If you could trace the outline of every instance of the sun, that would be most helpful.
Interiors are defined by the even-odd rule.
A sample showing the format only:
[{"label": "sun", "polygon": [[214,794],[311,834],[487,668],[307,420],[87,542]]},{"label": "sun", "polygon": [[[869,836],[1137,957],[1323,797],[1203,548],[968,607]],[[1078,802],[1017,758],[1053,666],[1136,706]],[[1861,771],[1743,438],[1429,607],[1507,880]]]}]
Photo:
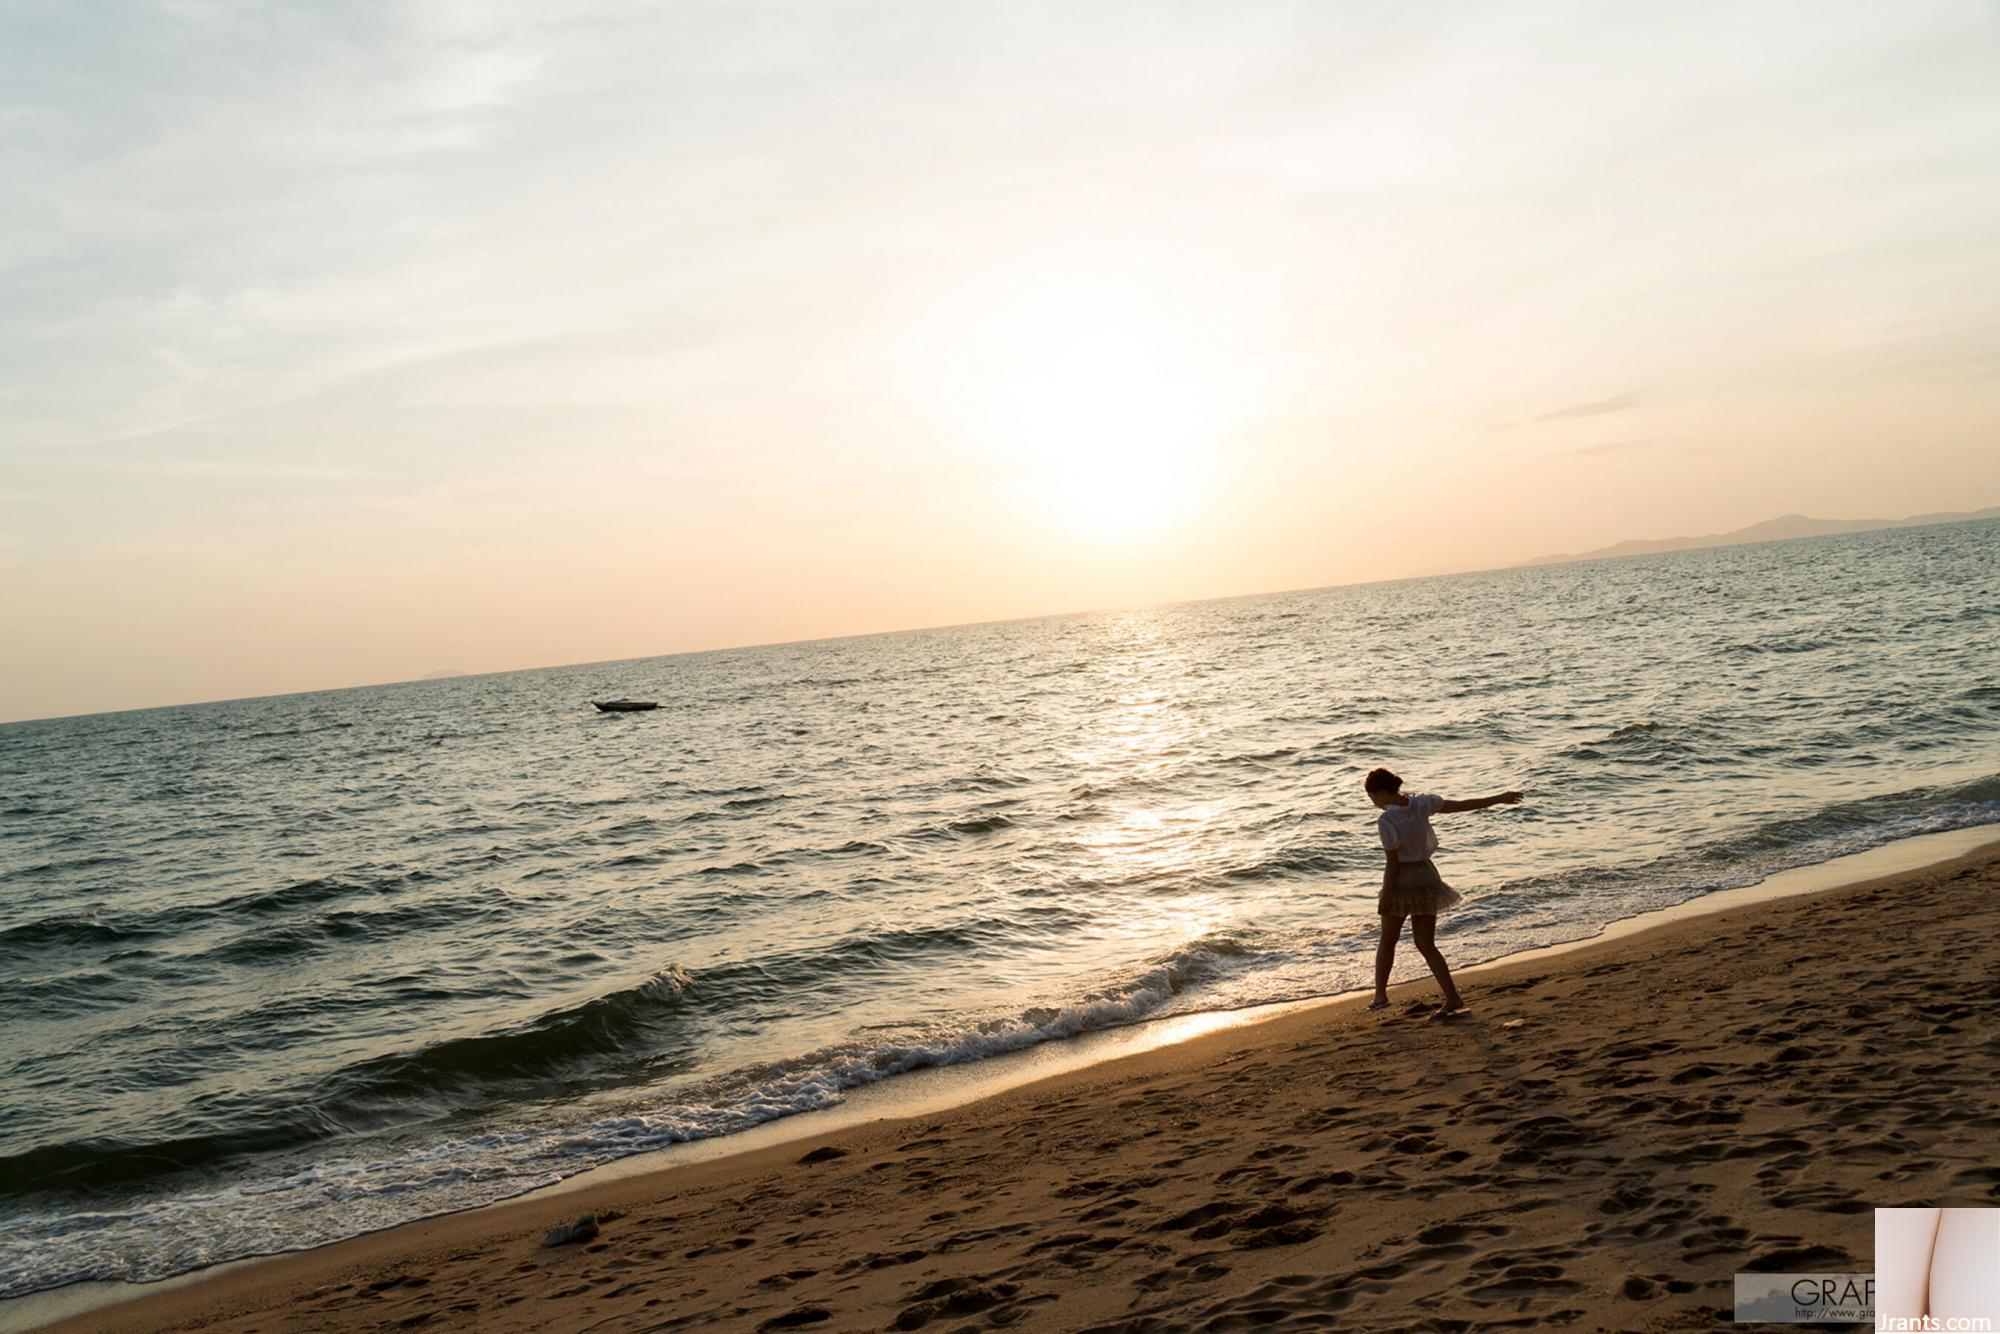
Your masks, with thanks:
[{"label": "sun", "polygon": [[1214,420],[1192,355],[1176,329],[1128,288],[1082,283],[1011,292],[991,299],[984,310],[966,313],[952,417],[956,429],[1013,480],[1023,506],[1072,538],[1100,544],[1128,545],[1167,535],[1190,519],[1202,498]]},{"label": "sun", "polygon": [[996,413],[997,423],[1022,461],[1029,485],[1048,512],[1080,536],[1122,542],[1155,536],[1185,519],[1196,496],[1196,453],[1203,424],[1183,380],[1174,375],[1141,326],[1100,318],[1086,321],[1038,320],[1043,333],[1038,345],[1020,350],[1003,379],[1004,403]]}]

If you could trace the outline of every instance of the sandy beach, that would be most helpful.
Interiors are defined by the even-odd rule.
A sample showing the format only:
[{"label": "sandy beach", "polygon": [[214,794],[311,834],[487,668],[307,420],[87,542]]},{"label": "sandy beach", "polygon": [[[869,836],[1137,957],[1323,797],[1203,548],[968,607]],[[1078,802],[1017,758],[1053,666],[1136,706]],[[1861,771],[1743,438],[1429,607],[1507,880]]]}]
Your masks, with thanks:
[{"label": "sandy beach", "polygon": [[[98,1330],[431,1328],[629,1330],[709,1326],[750,1329],[1217,1329],[1336,1321],[1353,1327],[1687,1329],[1727,1321],[1735,1271],[1868,1270],[1875,1205],[2000,1203],[2000,949],[2000,844],[1948,862],[1778,902],[1744,907],[1473,974],[1465,987],[1476,1014],[1458,1025],[1418,1022],[1429,985],[1401,987],[1388,1020],[1344,1000],[1021,1087],[927,1118],[873,1122],[813,1139],[426,1222],[259,1264],[75,1318],[57,1328]],[[586,1213],[602,1220],[594,1241],[549,1249],[543,1234]]]}]

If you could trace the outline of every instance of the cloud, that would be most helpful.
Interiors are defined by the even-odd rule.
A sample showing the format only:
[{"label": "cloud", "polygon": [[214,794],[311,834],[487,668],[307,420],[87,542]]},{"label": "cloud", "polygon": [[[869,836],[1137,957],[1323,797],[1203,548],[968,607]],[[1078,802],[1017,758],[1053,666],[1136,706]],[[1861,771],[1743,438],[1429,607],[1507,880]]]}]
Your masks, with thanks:
[{"label": "cloud", "polygon": [[277,461],[214,459],[136,458],[104,461],[95,464],[99,468],[138,476],[184,478],[204,480],[289,480],[311,482],[370,479],[380,475],[374,470]]},{"label": "cloud", "polygon": [[1570,406],[1536,416],[1533,421],[1540,422],[1614,414],[1628,410],[1637,405],[1639,395],[1636,391]]},{"label": "cloud", "polygon": [[1586,456],[1597,456],[1621,453],[1650,446],[1656,442],[1649,438],[1635,438],[1620,440],[1604,441],[1575,448],[1567,452],[1573,455]]}]

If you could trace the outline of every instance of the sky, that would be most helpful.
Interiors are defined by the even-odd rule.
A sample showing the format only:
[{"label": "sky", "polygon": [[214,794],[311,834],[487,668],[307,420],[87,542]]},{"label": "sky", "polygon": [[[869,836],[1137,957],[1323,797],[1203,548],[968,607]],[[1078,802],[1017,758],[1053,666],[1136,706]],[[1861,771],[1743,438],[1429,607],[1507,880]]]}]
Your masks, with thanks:
[{"label": "sky", "polygon": [[1721,531],[1786,513],[1881,518],[2000,504],[2000,11],[1985,3],[1122,3],[272,4],[211,0],[95,5],[5,0],[0,41],[0,720],[1306,587],[1495,565],[1632,538]]}]

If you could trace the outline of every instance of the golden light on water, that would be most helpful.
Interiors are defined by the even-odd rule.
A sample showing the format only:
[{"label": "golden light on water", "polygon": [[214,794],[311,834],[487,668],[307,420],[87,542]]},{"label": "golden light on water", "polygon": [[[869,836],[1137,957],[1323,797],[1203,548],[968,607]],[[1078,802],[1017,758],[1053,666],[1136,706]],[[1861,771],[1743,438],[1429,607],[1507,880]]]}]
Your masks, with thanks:
[{"label": "golden light on water", "polygon": [[1158,682],[1183,680],[1189,668],[1158,614],[1136,611],[1120,618],[1112,645],[1095,669],[1107,698],[1077,734],[1068,756],[1093,790],[1102,789],[1103,813],[1073,836],[1073,844],[1084,856],[1075,873],[1080,880],[1112,884],[1157,881],[1161,891],[1148,896],[1143,916],[1131,918],[1117,934],[1185,943],[1227,928],[1241,912],[1243,896],[1189,887],[1188,882],[1202,872],[1247,852],[1219,831],[1230,825],[1220,800],[1162,800],[1148,789],[1155,780],[1168,778],[1200,742],[1202,729]]}]

